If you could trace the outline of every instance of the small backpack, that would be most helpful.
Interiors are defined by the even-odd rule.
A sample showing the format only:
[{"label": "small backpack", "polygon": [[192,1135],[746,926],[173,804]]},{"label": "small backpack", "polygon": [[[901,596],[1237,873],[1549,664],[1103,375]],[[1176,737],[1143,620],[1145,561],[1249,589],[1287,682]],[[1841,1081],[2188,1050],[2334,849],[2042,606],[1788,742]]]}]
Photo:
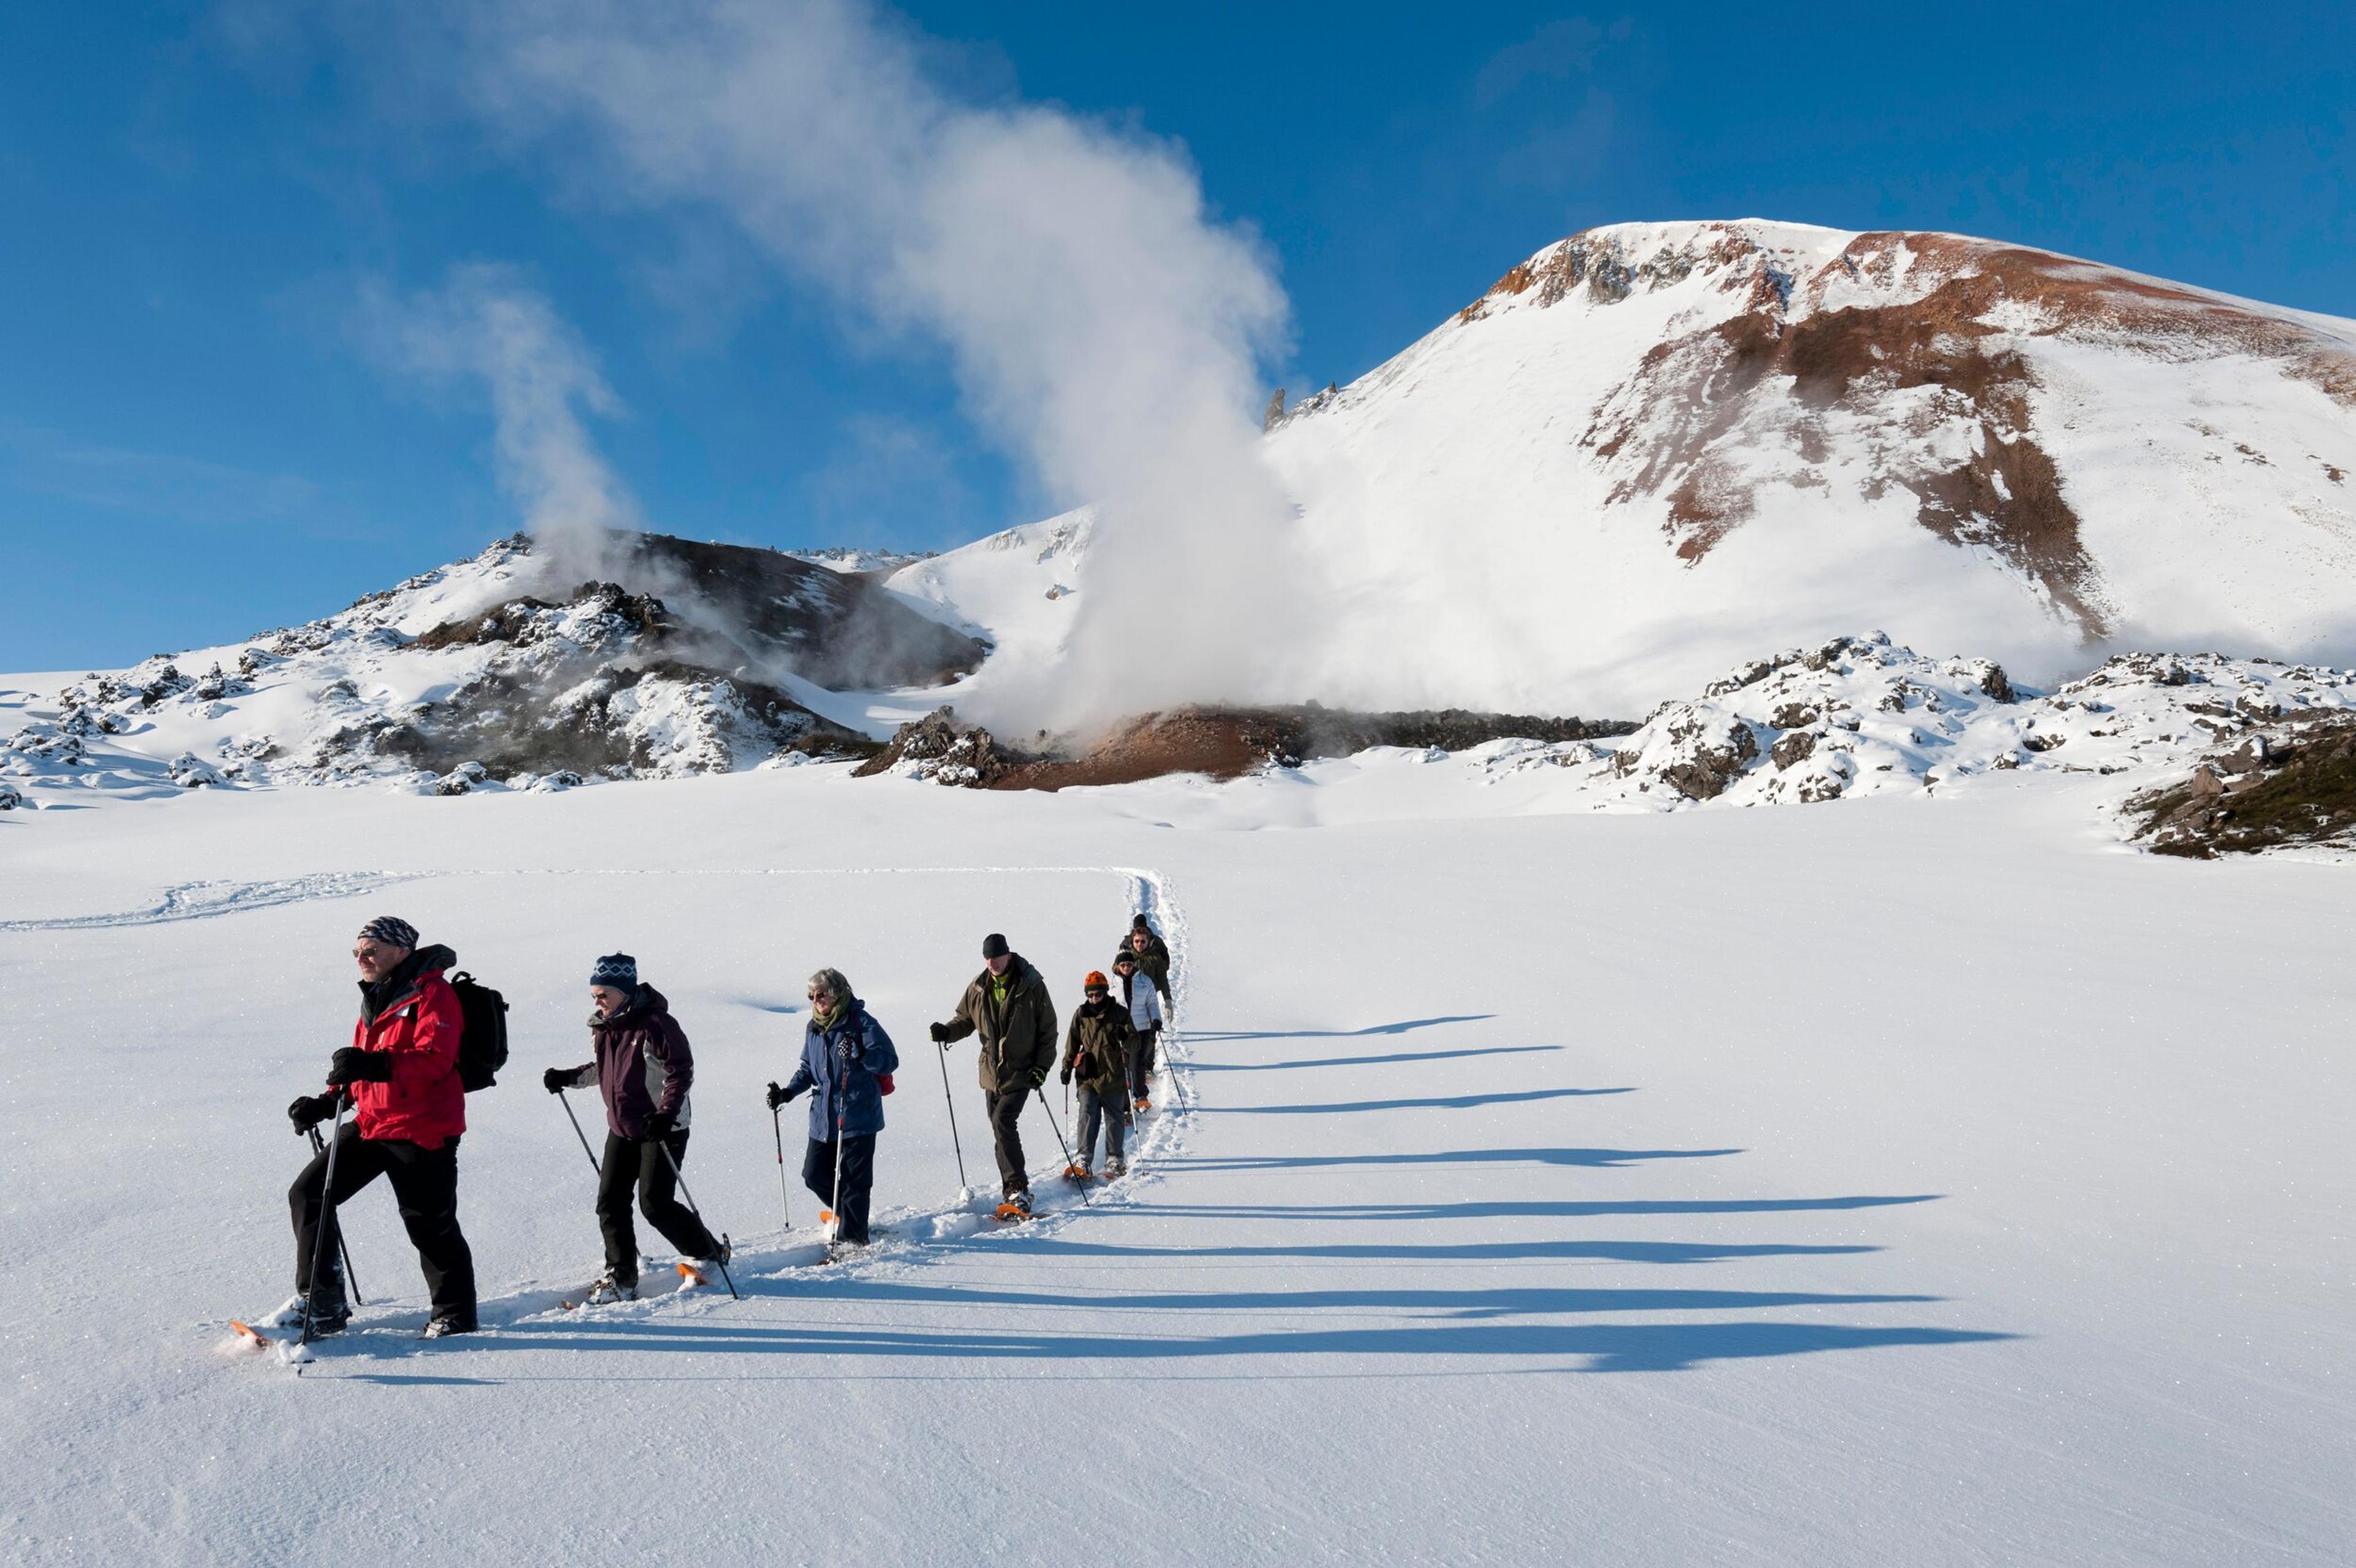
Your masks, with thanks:
[{"label": "small backpack", "polygon": [[501,994],[477,983],[470,974],[461,971],[449,979],[464,1019],[458,1053],[458,1071],[464,1091],[471,1093],[495,1085],[497,1074],[508,1062],[509,1051],[506,1016],[509,1008]]}]

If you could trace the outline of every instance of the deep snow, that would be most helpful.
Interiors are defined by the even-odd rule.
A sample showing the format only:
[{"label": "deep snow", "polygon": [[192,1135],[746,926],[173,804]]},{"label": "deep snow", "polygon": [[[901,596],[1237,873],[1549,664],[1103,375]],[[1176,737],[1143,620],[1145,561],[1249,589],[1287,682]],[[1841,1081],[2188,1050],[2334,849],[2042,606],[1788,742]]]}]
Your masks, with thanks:
[{"label": "deep snow", "polygon": [[[1185,779],[1045,798],[849,781],[836,766],[541,795],[196,791],[0,816],[0,1061],[6,1062],[7,1388],[0,1537],[37,1561],[410,1561],[684,1556],[796,1561],[2338,1562],[2356,1531],[2351,1502],[2351,1107],[2344,867],[2295,857],[2198,866],[2121,849],[2103,816],[2124,780],[2010,775],[1811,810],[1599,815],[1473,773],[1381,756],[1222,787]],[[222,1320],[276,1304],[290,1265],[283,1194],[304,1153],[282,1115],[348,1029],[348,934],[375,911],[404,912],[515,1000],[515,1064],[471,1104],[462,1199],[493,1332],[421,1348],[422,1284],[380,1187],[348,1211],[371,1331],[330,1345],[305,1377],[228,1346]],[[1182,946],[1183,1053],[1197,1108],[1157,1116],[1128,1187],[1014,1232],[964,1218],[926,1021],[947,1014],[984,931],[1004,928],[1068,1005],[1143,898]],[[663,1301],[584,1319],[544,1310],[598,1261],[587,1172],[538,1069],[583,1058],[586,962],[618,946],[669,993],[699,1053],[691,1188],[741,1244],[746,1300]],[[878,1212],[902,1234],[864,1262],[818,1270],[807,1194],[785,1236],[760,1083],[788,1067],[803,976],[824,963],[851,976],[907,1056],[879,1159]],[[969,1047],[948,1062],[969,1170],[989,1169]],[[1038,1115],[1025,1121],[1034,1173],[1061,1162]]]}]

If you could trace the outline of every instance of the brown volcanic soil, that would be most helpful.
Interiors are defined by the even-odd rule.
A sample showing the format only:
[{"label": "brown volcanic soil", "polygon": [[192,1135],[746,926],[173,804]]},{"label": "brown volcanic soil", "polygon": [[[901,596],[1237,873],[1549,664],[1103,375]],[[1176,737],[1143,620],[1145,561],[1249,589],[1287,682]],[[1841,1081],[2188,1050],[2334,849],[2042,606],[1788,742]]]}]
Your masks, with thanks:
[{"label": "brown volcanic soil", "polygon": [[1505,737],[1559,741],[1627,734],[1633,723],[1445,710],[1394,713],[1362,713],[1310,705],[1277,708],[1194,707],[1129,720],[1077,755],[1029,753],[1010,750],[981,727],[962,725],[947,708],[903,728],[885,749],[855,771],[867,777],[905,760],[947,761],[959,772],[951,781],[970,787],[1055,791],[1066,787],[1131,783],[1185,772],[1227,780],[1269,765],[1294,766],[1310,758],[1344,755],[1384,745],[1460,750]]},{"label": "brown volcanic soil", "polygon": [[[1698,271],[1723,272],[1719,287],[1742,296],[1740,315],[1655,347],[1630,379],[1603,400],[1580,441],[1614,476],[1613,502],[1656,496],[1666,502],[1665,542],[1681,560],[1696,563],[1754,514],[1756,480],[1722,454],[1740,447],[1788,446],[1808,465],[1822,462],[1834,420],[1851,431],[1882,425],[1889,480],[1914,496],[1919,524],[1952,544],[1987,546],[2036,582],[2090,640],[2111,630],[2101,583],[2050,454],[2039,443],[2029,410],[2034,373],[2017,347],[2022,334],[2125,342],[2163,362],[2244,354],[2270,358],[2356,408],[2356,357],[2292,323],[2188,289],[2057,255],[1943,234],[1863,233],[1815,274],[1794,278],[1739,229],[1712,226],[1693,243],[1637,257],[1611,234],[1586,232],[1508,273],[1459,317],[1477,321],[1495,299],[1535,293],[1544,307],[1580,292],[1599,305],[1684,280]],[[1976,456],[1950,467],[1930,460],[1925,421],[1976,422]],[[1891,281],[1904,266],[1908,300],[1823,308],[1833,284]],[[1890,392],[1935,388],[1928,414],[1901,415],[1889,402]],[[1995,327],[1983,319],[2006,304],[2032,325]]]}]

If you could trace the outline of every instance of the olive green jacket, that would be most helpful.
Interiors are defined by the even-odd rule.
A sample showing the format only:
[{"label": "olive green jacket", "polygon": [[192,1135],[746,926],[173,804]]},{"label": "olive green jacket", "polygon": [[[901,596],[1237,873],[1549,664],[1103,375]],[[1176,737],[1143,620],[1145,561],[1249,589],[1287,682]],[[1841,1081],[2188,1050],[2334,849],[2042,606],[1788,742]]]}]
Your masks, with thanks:
[{"label": "olive green jacket", "polygon": [[[1135,1034],[1126,1008],[1108,998],[1105,1002],[1083,1005],[1070,1019],[1063,1059],[1063,1071],[1072,1073],[1080,1086],[1106,1095],[1117,1092],[1125,1084],[1128,1053],[1134,1047]],[[1081,1072],[1078,1059],[1084,1051],[1090,1057],[1093,1072]]]},{"label": "olive green jacket", "polygon": [[992,997],[992,976],[986,966],[969,986],[946,1029],[950,1042],[980,1034],[979,1063],[980,1086],[989,1093],[1028,1090],[1033,1070],[1044,1074],[1055,1070],[1057,1049],[1056,1014],[1043,978],[1019,954],[1013,956],[1006,976],[1007,990],[1002,1005]]}]

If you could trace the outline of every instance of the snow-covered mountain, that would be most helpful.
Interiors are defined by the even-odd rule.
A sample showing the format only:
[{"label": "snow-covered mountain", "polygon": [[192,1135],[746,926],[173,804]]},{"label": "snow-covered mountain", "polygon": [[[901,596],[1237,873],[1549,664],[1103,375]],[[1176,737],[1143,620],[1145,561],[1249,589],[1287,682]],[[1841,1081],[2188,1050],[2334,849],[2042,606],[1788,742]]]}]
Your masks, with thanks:
[{"label": "snow-covered mountain", "polygon": [[1879,625],[1913,646],[1994,657],[2039,682],[2081,674],[2112,645],[2307,657],[2344,655],[2356,639],[2356,323],[2284,311],[2031,250],[1938,233],[1865,233],[1749,221],[1611,226],[1547,246],[1394,360],[1279,419],[1268,449],[1301,508],[1302,544],[1324,570],[1312,695],[1359,706],[1466,706],[1535,711],[1640,711],[1762,651]]},{"label": "snow-covered mountain", "polygon": [[[937,686],[979,666],[983,644],[915,612],[874,583],[775,552],[646,535],[612,535],[586,552],[514,537],[313,623],[210,649],[150,658],[133,669],[0,693],[0,779],[80,785],[327,783],[391,777],[452,794],[481,786],[561,787],[592,778],[668,777],[872,750],[865,735],[820,715],[833,690]],[[573,582],[584,562],[602,575]]]}]

